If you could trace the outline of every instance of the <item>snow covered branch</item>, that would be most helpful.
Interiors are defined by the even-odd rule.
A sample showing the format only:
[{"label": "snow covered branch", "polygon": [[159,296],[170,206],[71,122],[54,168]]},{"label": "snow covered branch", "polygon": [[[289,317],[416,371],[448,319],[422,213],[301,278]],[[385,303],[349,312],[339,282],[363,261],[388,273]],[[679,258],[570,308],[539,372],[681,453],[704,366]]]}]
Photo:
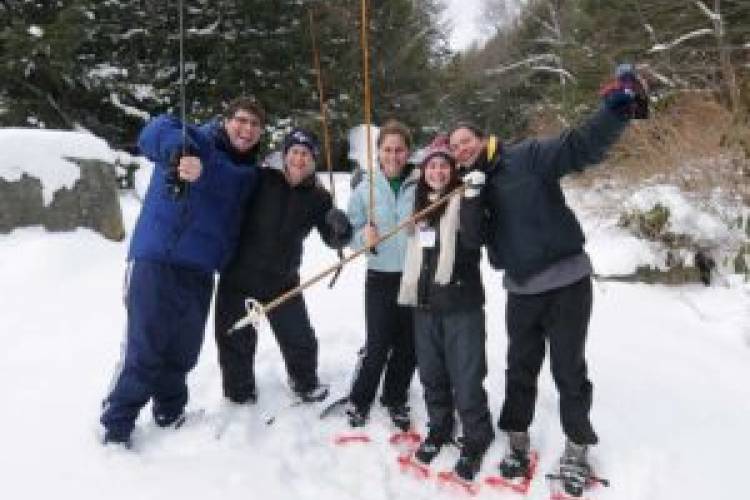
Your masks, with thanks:
[{"label": "snow covered branch", "polygon": [[530,68],[532,71],[545,72],[556,74],[560,76],[564,79],[566,79],[574,83],[576,80],[575,76],[571,74],[567,69],[554,67],[541,65],[542,66],[531,66]]},{"label": "snow covered branch", "polygon": [[672,48],[688,40],[700,37],[700,36],[713,35],[715,30],[708,28],[702,28],[685,34],[668,43],[662,43],[652,46],[648,51],[648,53],[652,53],[661,52]]},{"label": "snow covered branch", "polygon": [[555,54],[547,53],[543,54],[535,55],[525,59],[508,65],[486,70],[486,75],[498,75],[519,67],[526,66],[530,66],[536,62],[549,61],[559,63],[559,57]]},{"label": "snow covered branch", "polygon": [[721,15],[717,12],[715,12],[708,8],[703,1],[699,0],[695,0],[694,2],[699,9],[713,22],[717,22],[721,21]]}]

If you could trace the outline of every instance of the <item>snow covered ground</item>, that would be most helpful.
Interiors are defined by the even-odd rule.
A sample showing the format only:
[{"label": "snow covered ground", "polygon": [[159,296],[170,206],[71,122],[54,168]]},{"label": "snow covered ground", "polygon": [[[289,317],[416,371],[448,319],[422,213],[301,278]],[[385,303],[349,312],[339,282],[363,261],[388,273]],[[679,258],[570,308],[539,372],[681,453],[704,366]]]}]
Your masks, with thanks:
[{"label": "snow covered ground", "polygon": [[[100,446],[98,417],[122,340],[125,315],[120,299],[127,242],[112,243],[87,230],[55,235],[38,228],[25,228],[0,237],[0,394],[3,400],[0,415],[0,497],[8,499],[70,498],[75,500],[172,498],[195,499],[400,499],[455,498],[457,494],[399,473],[395,450],[386,442],[391,430],[384,411],[375,407],[368,429],[374,441],[370,444],[333,445],[333,435],[346,429],[344,418],[317,419],[318,407],[285,408],[291,398],[279,352],[269,331],[261,333],[256,365],[259,400],[257,406],[233,410],[222,400],[212,327],[208,328],[201,361],[190,377],[190,408],[205,408],[205,417],[177,431],[156,428],[145,410],[137,424],[134,453]],[[747,497],[746,473],[750,436],[750,286],[731,279],[718,287],[686,286],[677,288],[600,282],[595,284],[595,302],[588,349],[591,377],[595,385],[593,419],[602,441],[592,454],[599,474],[610,479],[613,485],[590,496],[600,499],[738,499]],[[332,398],[345,393],[358,349],[363,342],[363,265],[359,261],[347,266],[333,290],[320,283],[305,293],[320,343],[320,377],[332,385]],[[504,379],[504,299],[500,275],[486,268],[489,374],[486,384],[495,418],[502,402]],[[600,218],[599,211],[583,203],[585,193],[572,192],[571,199],[587,226],[595,266],[614,270],[627,251],[649,251]],[[534,446],[539,448],[542,472],[551,471],[564,443],[557,414],[557,397],[547,365],[541,378],[536,418],[531,429]],[[304,278],[335,261],[335,256],[314,236],[308,240],[302,274]],[[410,393],[417,426],[423,431],[426,416],[417,378]],[[126,194],[121,198],[127,227],[132,229],[139,207],[136,198]],[[502,439],[497,439],[487,455],[482,473],[489,473],[505,447]],[[540,499],[549,497],[542,473],[537,475],[527,498]],[[338,176],[336,192],[343,207],[348,194],[348,176]],[[438,460],[438,467],[450,467],[458,453],[448,448]],[[515,498],[484,488],[478,498]],[[219,440],[215,435],[230,412],[236,415]],[[275,424],[268,426],[265,419],[278,413]]]}]

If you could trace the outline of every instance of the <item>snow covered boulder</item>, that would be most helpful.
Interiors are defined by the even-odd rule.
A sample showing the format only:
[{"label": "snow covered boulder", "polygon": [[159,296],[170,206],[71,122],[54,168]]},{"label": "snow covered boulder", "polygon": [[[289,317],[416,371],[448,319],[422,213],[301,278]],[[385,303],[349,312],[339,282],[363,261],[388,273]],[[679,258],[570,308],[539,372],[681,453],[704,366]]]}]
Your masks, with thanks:
[{"label": "snow covered boulder", "polygon": [[618,225],[628,230],[635,236],[653,243],[655,252],[661,255],[660,262],[656,266],[649,264],[639,266],[631,277],[633,281],[652,283],[677,284],[695,282],[710,284],[713,270],[729,273],[747,274],[745,251],[750,245],[744,229],[744,220],[750,218],[747,214],[747,207],[727,202],[720,192],[716,192],[708,199],[693,198],[672,185],[658,185],[646,187],[636,192],[625,204],[625,212],[621,214]]},{"label": "snow covered boulder", "polygon": [[125,235],[117,189],[117,183],[114,166],[117,156],[104,141],[88,133],[13,128],[0,130],[0,232],[5,233],[22,226],[41,225],[51,231],[68,231],[80,227],[91,228],[111,240],[120,241]]}]

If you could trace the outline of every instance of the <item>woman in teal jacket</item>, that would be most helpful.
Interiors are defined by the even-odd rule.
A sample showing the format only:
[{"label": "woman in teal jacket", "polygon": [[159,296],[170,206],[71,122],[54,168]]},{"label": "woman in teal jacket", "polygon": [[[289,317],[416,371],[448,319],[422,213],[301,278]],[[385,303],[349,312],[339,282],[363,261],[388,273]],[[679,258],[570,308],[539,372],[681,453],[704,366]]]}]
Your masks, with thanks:
[{"label": "woman in teal jacket", "polygon": [[[407,394],[416,366],[412,310],[398,304],[397,299],[403,269],[407,236],[401,232],[377,245],[367,258],[368,266],[365,287],[366,343],[362,350],[349,397],[350,407],[347,411],[351,427],[363,426],[366,422],[384,370],[382,395],[380,401],[387,409],[395,425],[405,431],[410,425],[407,401]],[[412,214],[416,183],[420,172],[407,164],[411,142],[411,134],[403,124],[391,120],[381,128],[377,143],[378,151],[378,166],[373,173],[373,209],[372,220],[368,221],[370,190],[370,180],[366,174],[353,191],[349,201],[348,214],[355,231],[351,245],[356,251],[375,241],[377,237],[390,231]]]}]

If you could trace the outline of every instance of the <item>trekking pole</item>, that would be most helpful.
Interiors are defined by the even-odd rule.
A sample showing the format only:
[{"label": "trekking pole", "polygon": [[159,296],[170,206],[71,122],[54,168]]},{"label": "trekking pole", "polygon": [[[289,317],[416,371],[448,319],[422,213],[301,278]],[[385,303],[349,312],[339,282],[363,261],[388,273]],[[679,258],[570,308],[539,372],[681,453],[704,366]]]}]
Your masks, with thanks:
[{"label": "trekking pole", "polygon": [[331,144],[327,118],[327,107],[324,96],[324,89],[320,59],[320,54],[315,33],[316,29],[312,7],[308,12],[309,14],[310,32],[313,55],[313,59],[317,80],[317,87],[323,131],[325,160],[329,178],[331,194],[335,205],[335,187],[332,168],[331,149]]},{"label": "trekking pole", "polygon": [[[374,211],[374,174],[372,158],[371,129],[371,94],[369,72],[369,53],[368,34],[369,28],[367,0],[361,0],[361,33],[360,33],[362,52],[363,66],[363,72],[364,114],[366,129],[366,163],[368,174],[369,201],[368,205],[367,224],[369,226],[373,225]],[[378,254],[374,245],[368,250],[373,254]]]},{"label": "trekking pole", "polygon": [[[336,205],[335,185],[333,175],[331,153],[330,138],[327,117],[327,107],[325,102],[323,81],[320,60],[320,56],[315,33],[315,25],[313,9],[308,10],[311,41],[313,54],[313,63],[315,68],[317,79],[317,86],[319,99],[324,141],[324,152],[326,165],[329,177],[331,195],[334,208]],[[334,274],[327,287],[332,288],[337,280],[343,265]],[[344,257],[343,250],[339,248],[336,253],[341,261]]]},{"label": "trekking pole", "polygon": [[180,83],[180,99],[181,113],[182,135],[182,148],[183,156],[187,151],[186,106],[185,88],[184,69],[184,11],[183,0],[180,0],[179,5],[179,29],[180,33],[179,40],[179,61]]},{"label": "trekking pole", "polygon": [[246,315],[238,320],[226,333],[230,335],[235,331],[250,325],[257,327],[264,316],[285,302],[301,293],[306,289],[361,255],[366,253],[374,246],[392,237],[406,227],[414,223],[448,201],[454,196],[462,194],[466,190],[466,185],[462,184],[439,198],[434,202],[400,223],[390,231],[380,236],[370,245],[366,245],[349,255],[339,262],[325,269],[296,287],[286,292],[267,304],[263,304],[253,298],[245,298]]},{"label": "trekking pole", "polygon": [[184,9],[183,0],[180,0],[178,4],[179,12],[179,70],[180,104],[181,137],[182,143],[181,151],[173,152],[169,160],[169,192],[174,200],[176,200],[182,197],[187,193],[189,183],[179,178],[179,165],[181,158],[188,154],[187,145],[186,108],[184,65]]}]

